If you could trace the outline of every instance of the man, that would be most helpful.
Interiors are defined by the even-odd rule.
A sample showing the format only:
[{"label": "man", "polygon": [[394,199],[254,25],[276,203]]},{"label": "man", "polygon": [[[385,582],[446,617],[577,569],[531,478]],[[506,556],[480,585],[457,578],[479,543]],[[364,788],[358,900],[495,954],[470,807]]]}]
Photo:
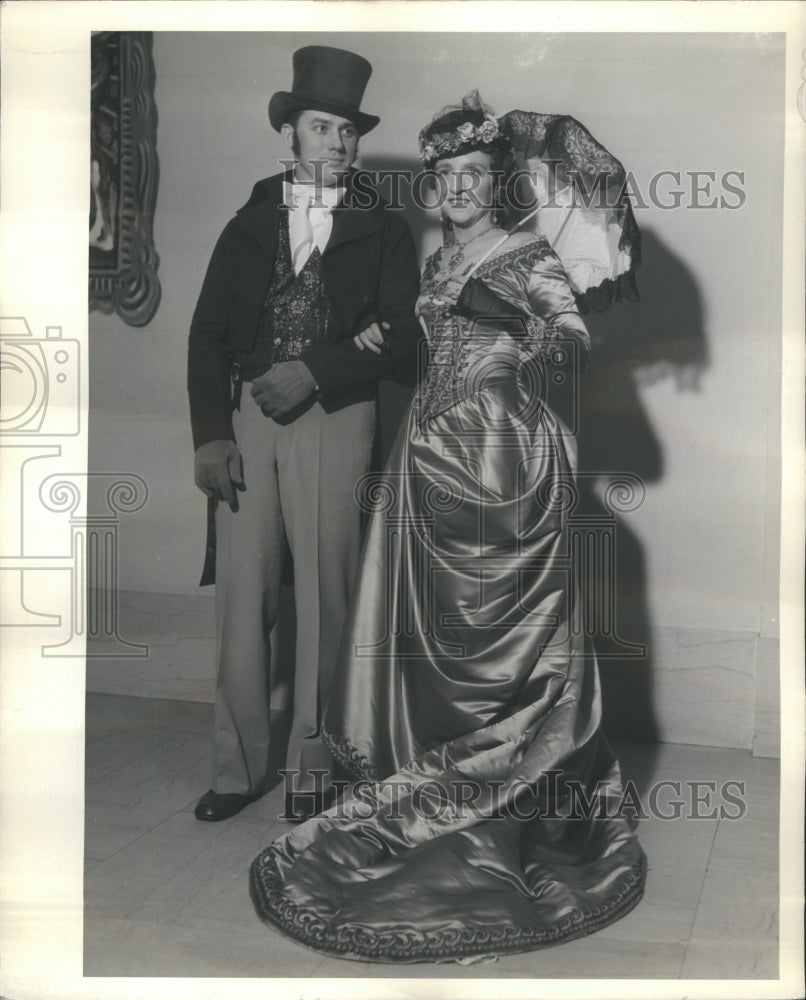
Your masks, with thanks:
[{"label": "man", "polygon": [[[263,793],[269,752],[269,634],[276,622],[286,543],[293,557],[297,630],[293,712],[286,766],[302,796],[286,803],[287,818],[303,818],[321,809],[329,797],[320,777],[332,764],[318,736],[359,553],[360,513],[353,494],[357,481],[368,469],[375,424],[375,392],[380,379],[413,367],[421,330],[413,312],[420,282],[412,235],[402,216],[367,198],[364,184],[359,208],[351,169],[359,139],[380,121],[359,109],[372,68],[364,58],[340,49],[312,45],[294,53],[292,91],[275,93],[269,105],[269,120],[296,157],[294,170],[257,182],[248,202],[226,226],[213,253],[190,329],[188,379],[197,484],[215,508],[216,562],[217,685],[214,710],[214,765],[212,786],[195,807],[198,819],[217,822],[236,814]],[[384,353],[359,350],[352,337],[369,328],[384,331]]]}]

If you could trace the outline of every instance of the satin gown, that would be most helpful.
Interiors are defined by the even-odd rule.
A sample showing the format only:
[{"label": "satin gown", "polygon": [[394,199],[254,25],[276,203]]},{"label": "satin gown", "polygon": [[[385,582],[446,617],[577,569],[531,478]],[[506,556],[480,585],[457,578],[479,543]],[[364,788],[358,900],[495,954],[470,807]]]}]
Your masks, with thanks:
[{"label": "satin gown", "polygon": [[[584,635],[567,518],[575,465],[574,437],[546,403],[549,380],[583,364],[589,342],[561,265],[544,239],[516,233],[497,251],[495,231],[462,248],[443,247],[427,263],[422,284],[432,359],[381,478],[362,483],[361,499],[371,511],[353,608],[346,628],[322,735],[334,756],[360,781],[352,796],[268,846],[252,864],[251,891],[260,918],[302,943],[339,957],[384,962],[465,961],[540,948],[585,935],[625,914],[641,899],[646,858],[623,813],[618,764],[601,730],[600,689],[595,655]],[[441,283],[452,274],[465,273],[474,260],[482,262],[456,309],[437,304]]]}]

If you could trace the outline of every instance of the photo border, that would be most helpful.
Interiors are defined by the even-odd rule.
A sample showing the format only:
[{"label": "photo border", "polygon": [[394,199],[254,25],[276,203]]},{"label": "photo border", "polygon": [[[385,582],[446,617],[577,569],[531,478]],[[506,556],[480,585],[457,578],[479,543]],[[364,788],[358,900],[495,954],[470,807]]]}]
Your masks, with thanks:
[{"label": "photo border", "polygon": [[[782,529],[780,568],[781,680],[781,962],[778,980],[606,980],[500,980],[451,982],[449,978],[393,980],[270,980],[273,997],[376,997],[379,992],[408,997],[698,997],[795,997],[803,985],[803,600],[804,168],[806,161],[806,34],[801,3],[605,3],[388,3],[147,3],[81,2],[62,4],[45,0],[4,6],[0,162],[3,198],[1,289],[4,314],[25,316],[35,335],[57,323],[81,342],[81,436],[60,445],[66,471],[86,468],[87,348],[86,254],[75,251],[86,246],[86,159],[89,113],[87,94],[90,30],[172,30],[185,23],[195,30],[300,30],[411,30],[414,16],[417,31],[503,29],[509,23],[519,31],[784,31],[787,37],[786,128],[784,198],[787,218],[783,244]],[[84,664],[47,661],[23,628],[0,636],[3,657],[0,779],[3,964],[0,991],[12,1000],[104,998],[265,997],[266,980],[196,979],[84,979],[81,973]],[[42,176],[60,181],[44,192],[35,211],[26,192],[32,165],[47,147],[35,134],[43,119],[50,125],[46,140],[59,156],[58,168],[37,164]],[[57,587],[43,595],[57,608],[65,598]],[[7,482],[3,489],[3,518],[11,507]]]}]

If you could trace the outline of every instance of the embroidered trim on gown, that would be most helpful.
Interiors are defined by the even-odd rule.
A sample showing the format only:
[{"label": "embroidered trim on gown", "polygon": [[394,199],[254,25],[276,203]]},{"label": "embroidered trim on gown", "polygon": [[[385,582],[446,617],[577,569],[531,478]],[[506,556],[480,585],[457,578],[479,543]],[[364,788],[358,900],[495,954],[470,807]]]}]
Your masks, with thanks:
[{"label": "embroidered trim on gown", "polygon": [[[322,736],[334,756],[361,781],[352,796],[269,845],[251,865],[251,896],[262,919],[305,945],[339,957],[387,962],[460,961],[540,948],[586,935],[626,914],[642,898],[646,858],[620,809],[622,792],[618,764],[601,730],[601,703],[596,657],[582,627],[566,501],[575,470],[574,437],[545,403],[544,379],[587,355],[588,339],[561,266],[544,239],[517,234],[475,273],[511,316],[467,316],[433,305],[428,314],[432,362],[379,481],[365,483],[365,502],[373,508]],[[424,307],[454,267],[458,253],[446,247],[429,260],[423,277]],[[476,240],[471,252],[482,256],[492,237]]]}]

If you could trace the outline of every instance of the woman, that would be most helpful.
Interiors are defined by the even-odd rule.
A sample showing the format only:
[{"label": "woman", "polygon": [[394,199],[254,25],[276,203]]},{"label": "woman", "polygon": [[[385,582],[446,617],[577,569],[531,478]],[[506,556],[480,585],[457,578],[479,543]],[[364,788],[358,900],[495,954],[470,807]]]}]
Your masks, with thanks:
[{"label": "woman", "polygon": [[[443,190],[446,243],[426,262],[420,304],[430,341],[430,363],[381,480],[365,484],[364,501],[372,509],[354,606],[348,625],[322,737],[336,758],[364,782],[352,797],[271,845],[252,865],[252,895],[261,917],[298,940],[333,955],[389,962],[463,960],[537,948],[582,936],[621,916],[639,901],[646,859],[619,808],[621,789],[617,763],[601,732],[596,658],[583,634],[567,509],[574,471],[574,437],[546,403],[546,386],[584,366],[589,341],[564,270],[545,238],[503,228],[505,196],[524,119],[496,120],[475,93],[439,115],[420,135],[421,156]],[[370,329],[356,339],[361,350],[382,350],[382,335]]]}]

